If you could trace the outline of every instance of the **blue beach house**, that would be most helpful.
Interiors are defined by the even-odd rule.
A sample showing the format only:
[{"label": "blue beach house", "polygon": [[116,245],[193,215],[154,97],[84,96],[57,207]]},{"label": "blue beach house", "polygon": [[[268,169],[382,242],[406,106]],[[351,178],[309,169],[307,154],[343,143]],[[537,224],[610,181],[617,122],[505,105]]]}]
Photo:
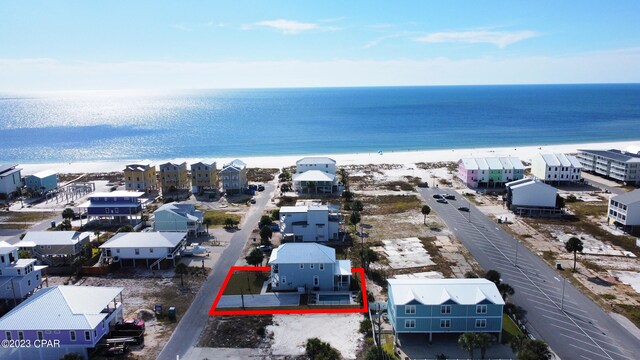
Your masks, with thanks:
[{"label": "blue beach house", "polygon": [[434,333],[452,333],[481,332],[494,333],[500,341],[502,329],[502,317],[504,302],[495,284],[485,279],[388,279],[388,316],[393,327],[396,341],[401,334],[420,333],[429,334],[430,343]]},{"label": "blue beach house", "polygon": [[351,264],[349,260],[336,260],[335,249],[314,243],[287,243],[273,250],[269,260],[271,268],[271,283],[273,291],[296,290],[302,287],[308,291],[348,291],[350,286],[351,272]]},{"label": "blue beach house", "polygon": [[87,220],[96,219],[108,219],[110,223],[113,221],[121,223],[127,223],[136,224],[141,221],[142,209],[142,204],[140,198],[145,194],[141,192],[125,191],[115,191],[111,192],[99,192],[89,195],[89,201],[78,207],[86,209],[87,216]]},{"label": "blue beach house", "polygon": [[45,170],[25,177],[25,186],[30,189],[37,193],[45,194],[50,191],[56,189],[58,186],[58,175],[55,171],[49,170]]}]

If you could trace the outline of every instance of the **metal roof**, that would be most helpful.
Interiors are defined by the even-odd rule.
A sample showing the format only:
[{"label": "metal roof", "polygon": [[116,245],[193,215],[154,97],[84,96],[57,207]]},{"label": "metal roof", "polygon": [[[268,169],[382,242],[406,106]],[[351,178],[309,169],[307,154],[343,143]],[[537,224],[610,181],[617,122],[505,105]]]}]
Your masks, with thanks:
[{"label": "metal roof", "polygon": [[284,206],[280,208],[280,214],[291,213],[306,213],[309,211],[329,211],[330,209],[328,205],[303,205],[299,206]]},{"label": "metal roof", "polygon": [[143,172],[151,168],[151,165],[149,164],[128,164],[130,165],[126,165],[125,170],[138,171],[143,171]]},{"label": "metal roof", "polygon": [[227,164],[223,165],[221,172],[225,172],[231,170],[238,172],[246,168],[246,164],[240,160],[236,159],[231,162]]},{"label": "metal roof", "polygon": [[500,159],[491,157],[489,158],[485,158],[486,161],[488,165],[491,170],[502,170],[503,168],[503,164],[498,160]]},{"label": "metal roof", "polygon": [[269,260],[269,264],[314,263],[335,263],[336,261],[334,249],[326,246],[314,243],[286,243],[273,250]]},{"label": "metal roof", "polygon": [[411,279],[388,279],[389,286],[388,291],[395,305],[403,305],[415,301],[425,305],[439,305],[449,301],[453,301],[458,304],[465,305],[472,305],[480,303],[486,300],[499,305],[504,305],[504,302],[495,284],[488,280],[479,278],[477,279],[422,279],[415,278]]},{"label": "metal roof", "polygon": [[331,163],[335,165],[336,161],[328,157],[304,157],[296,162],[297,165],[302,164],[326,164]]},{"label": "metal roof", "polygon": [[110,314],[101,311],[122,292],[124,288],[110,287],[70,286],[57,286],[41,289],[0,319],[0,330],[89,330],[94,328]]},{"label": "metal roof", "polygon": [[154,216],[157,212],[164,211],[168,211],[178,216],[186,218],[194,221],[201,220],[201,218],[192,214],[198,214],[202,215],[203,213],[197,210],[193,204],[185,203],[168,203],[163,205],[154,212]]},{"label": "metal roof", "polygon": [[485,158],[475,158],[476,163],[477,163],[479,171],[480,170],[489,170],[489,166]]},{"label": "metal roof", "polygon": [[122,191],[104,192],[99,192],[93,193],[89,195],[89,198],[100,197],[131,197],[138,198],[144,195],[144,192],[129,191],[125,191],[121,190]]},{"label": "metal roof", "polygon": [[510,157],[508,158],[512,164],[514,169],[519,170],[524,170],[525,168],[525,167],[521,160],[517,157]]},{"label": "metal roof", "polygon": [[16,246],[8,243],[9,242],[4,241],[0,241],[0,254],[7,254],[18,248]]},{"label": "metal roof", "polygon": [[216,161],[214,160],[204,160],[191,164],[190,166],[191,170],[194,170],[194,167],[198,165],[202,165],[211,167],[215,169],[216,167]]},{"label": "metal roof", "polygon": [[633,203],[640,202],[640,189],[638,189],[633,191],[624,193],[613,197],[610,199],[616,201],[625,205],[629,205]]},{"label": "metal roof", "polygon": [[187,232],[131,232],[127,233],[118,233],[99,247],[102,248],[136,248],[159,247],[169,247],[173,248],[182,242],[187,236]]},{"label": "metal roof", "polygon": [[619,150],[614,149],[606,150],[594,150],[578,149],[579,152],[587,153],[603,157],[622,162],[640,162],[640,155],[629,152],[623,152]]},{"label": "metal roof", "polygon": [[[176,163],[168,162],[159,165],[160,169],[161,169],[164,167],[176,167],[179,169],[177,170],[186,169],[187,163],[185,162],[178,164]],[[169,170],[174,170],[172,169],[171,169]]]},{"label": "metal roof", "polygon": [[561,164],[558,158],[553,154],[540,154],[540,156],[544,162],[546,166],[560,166]]},{"label": "metal roof", "polygon": [[573,167],[581,169],[582,168],[582,164],[580,162],[575,156],[571,155],[565,155],[570,162]]},{"label": "metal roof", "polygon": [[336,264],[334,271],[334,275],[351,275],[351,264],[350,260],[338,260],[337,259]]},{"label": "metal roof", "polygon": [[10,170],[12,170],[18,166],[17,164],[13,165],[9,164],[0,164],[0,175],[1,175],[6,172]]},{"label": "metal roof", "polygon": [[475,159],[473,158],[461,158],[460,161],[462,161],[463,165],[466,170],[478,170],[478,165]]},{"label": "metal roof", "polygon": [[74,245],[82,239],[90,236],[88,232],[81,233],[76,231],[30,231],[25,234],[23,239],[14,245],[21,247],[30,247],[31,244],[36,245]]},{"label": "metal roof", "polygon": [[335,175],[318,170],[309,170],[299,174],[295,174],[292,178],[293,181],[314,181],[333,182],[335,178]]},{"label": "metal roof", "polygon": [[52,170],[44,170],[37,173],[28,176],[31,176],[36,177],[42,179],[53,175],[57,175],[57,172],[56,172]]}]

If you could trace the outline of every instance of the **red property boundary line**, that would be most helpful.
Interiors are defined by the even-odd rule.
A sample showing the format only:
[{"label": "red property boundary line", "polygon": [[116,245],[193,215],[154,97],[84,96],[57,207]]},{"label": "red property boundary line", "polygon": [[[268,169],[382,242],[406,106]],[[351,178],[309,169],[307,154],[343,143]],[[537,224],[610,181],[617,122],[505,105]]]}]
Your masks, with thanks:
[{"label": "red property boundary line", "polygon": [[367,298],[365,273],[363,268],[352,268],[352,273],[359,273],[361,278],[363,304],[362,308],[354,308],[318,309],[305,309],[297,310],[293,309],[283,310],[274,309],[262,310],[250,310],[216,311],[217,306],[232,275],[237,271],[248,271],[259,272],[270,271],[270,267],[236,266],[232,266],[229,271],[209,311],[209,316],[247,315],[261,315],[284,314],[315,314],[338,313],[364,313],[368,311],[368,300]]}]

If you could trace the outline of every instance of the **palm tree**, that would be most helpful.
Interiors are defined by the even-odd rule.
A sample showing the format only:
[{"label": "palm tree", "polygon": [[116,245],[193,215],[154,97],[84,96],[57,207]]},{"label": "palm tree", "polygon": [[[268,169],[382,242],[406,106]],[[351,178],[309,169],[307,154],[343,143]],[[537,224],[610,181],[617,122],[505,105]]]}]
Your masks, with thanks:
[{"label": "palm tree", "polygon": [[207,234],[209,231],[209,226],[213,224],[213,222],[212,218],[208,217],[203,219],[203,223],[206,227]]},{"label": "palm tree", "polygon": [[354,226],[354,231],[355,231],[357,224],[361,221],[361,217],[359,212],[355,211],[353,211],[350,216],[349,219],[350,223]]},{"label": "palm tree", "polygon": [[184,287],[183,276],[184,275],[188,274],[188,267],[183,263],[178,263],[175,267],[175,273],[178,275],[180,275],[181,282],[181,286]]},{"label": "palm tree", "polygon": [[498,289],[504,301],[506,301],[508,295],[509,296],[513,296],[515,292],[515,290],[508,284],[504,283],[500,283],[498,286]]},{"label": "palm tree", "polygon": [[476,339],[476,344],[480,349],[481,355],[481,359],[485,359],[486,349],[492,345],[493,340],[492,336],[487,333],[477,333],[475,337]]},{"label": "palm tree", "polygon": [[582,252],[583,248],[583,243],[579,238],[575,237],[571,237],[565,244],[565,249],[569,252],[573,252],[574,254],[574,262],[573,269],[574,273],[576,271],[576,267],[577,253],[578,251]]},{"label": "palm tree", "polygon": [[245,259],[249,265],[257,266],[261,265],[264,260],[264,256],[263,252],[259,249],[258,248],[254,248],[245,258]]},{"label": "palm tree", "polygon": [[515,353],[519,353],[521,349],[523,349],[525,345],[530,339],[524,334],[521,333],[510,339],[510,346],[513,352]]},{"label": "palm tree", "polygon": [[517,354],[517,358],[520,360],[529,360],[548,359],[551,354],[548,345],[544,341],[540,340],[530,340],[525,342],[523,347]]},{"label": "palm tree", "polygon": [[70,208],[66,208],[62,211],[62,215],[63,219],[73,219],[74,215],[74,213],[73,209]]},{"label": "palm tree", "polygon": [[424,223],[426,226],[426,218],[429,214],[431,210],[429,206],[427,205],[423,205],[421,209],[421,212],[424,216]]},{"label": "palm tree", "polygon": [[465,333],[460,336],[458,340],[458,344],[466,351],[469,352],[469,356],[472,360],[473,359],[474,351],[477,346],[477,341],[476,337],[474,333]]},{"label": "palm tree", "polygon": [[501,275],[498,271],[494,270],[489,270],[485,275],[485,279],[486,279],[496,284],[497,287],[501,282]]}]

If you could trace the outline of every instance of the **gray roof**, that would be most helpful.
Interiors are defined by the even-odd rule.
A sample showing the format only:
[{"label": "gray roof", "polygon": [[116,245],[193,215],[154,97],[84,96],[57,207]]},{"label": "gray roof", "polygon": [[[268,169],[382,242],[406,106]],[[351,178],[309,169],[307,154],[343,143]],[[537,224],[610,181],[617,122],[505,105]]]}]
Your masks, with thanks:
[{"label": "gray roof", "polygon": [[44,170],[37,173],[28,176],[31,176],[36,177],[42,179],[53,175],[57,175],[57,172],[56,172],[52,170]]},{"label": "gray roof", "polygon": [[314,243],[286,243],[273,250],[269,260],[269,264],[285,264],[308,263],[335,263],[336,261],[334,249],[326,246]]},{"label": "gray roof", "polygon": [[335,164],[337,162],[336,161],[328,157],[304,157],[296,162],[297,166],[299,164],[326,164],[331,163]]},{"label": "gray roof", "polygon": [[86,232],[82,233],[75,231],[28,231],[20,242],[16,243],[15,246],[22,247],[28,247],[42,245],[74,245],[84,238],[90,235]]},{"label": "gray roof", "polygon": [[94,328],[110,314],[101,312],[110,303],[122,292],[123,288],[109,287],[69,286],[58,286],[41,289],[0,319],[0,330],[88,330]]},{"label": "gray roof", "polygon": [[21,171],[21,169],[17,168],[17,165],[1,164],[0,167],[0,177],[4,177],[13,174],[13,173]]},{"label": "gray roof", "polygon": [[392,296],[395,305],[403,305],[415,301],[425,305],[439,305],[451,301],[463,305],[472,305],[480,303],[486,300],[494,304],[503,305],[505,304],[495,284],[488,280],[479,278],[480,279],[388,279],[389,287],[389,292]]},{"label": "gray roof", "polygon": [[229,171],[238,172],[246,168],[246,164],[240,160],[236,159],[231,162],[227,164],[224,165],[221,171],[221,172],[225,172]]},{"label": "gray roof", "polygon": [[131,197],[138,198],[144,195],[146,193],[142,192],[133,191],[129,191],[119,190],[121,191],[105,192],[99,192],[93,193],[89,195],[89,198],[110,197]]},{"label": "gray roof", "polygon": [[610,199],[616,201],[625,205],[629,205],[633,203],[640,202],[640,189],[639,189],[628,192],[627,192],[613,197]]},{"label": "gray roof", "polygon": [[209,166],[213,168],[216,168],[216,161],[212,160],[202,160],[204,161],[197,162],[190,165],[190,167],[193,171],[195,166],[200,165]]},{"label": "gray roof", "polygon": [[169,211],[173,213],[178,216],[184,217],[190,220],[196,221],[201,220],[200,217],[193,215],[196,214],[204,215],[201,211],[196,210],[195,206],[193,204],[185,203],[168,203],[163,205],[154,212],[154,216],[157,212],[164,211]]},{"label": "gray roof", "polygon": [[126,165],[125,170],[140,171],[144,172],[145,171],[150,168],[151,168],[151,165],[149,164],[128,164],[130,165]]},{"label": "gray roof", "polygon": [[335,179],[335,175],[328,173],[323,172],[319,170],[309,170],[301,173],[293,175],[292,181],[312,181],[333,182]]},{"label": "gray roof", "polygon": [[628,152],[623,152],[620,150],[613,149],[607,150],[596,150],[578,149],[578,151],[612,159],[617,161],[624,162],[640,162],[640,155]]},{"label": "gray roof", "polygon": [[503,168],[503,164],[498,160],[500,159],[491,157],[489,158],[485,158],[486,161],[488,165],[491,170],[502,170]]},{"label": "gray roof", "polygon": [[128,233],[118,233],[99,247],[102,248],[135,248],[162,247],[173,248],[186,238],[187,232],[130,232]]},{"label": "gray roof", "polygon": [[478,170],[478,165],[476,162],[474,158],[462,158],[459,160],[463,163],[464,169],[469,170]]}]

